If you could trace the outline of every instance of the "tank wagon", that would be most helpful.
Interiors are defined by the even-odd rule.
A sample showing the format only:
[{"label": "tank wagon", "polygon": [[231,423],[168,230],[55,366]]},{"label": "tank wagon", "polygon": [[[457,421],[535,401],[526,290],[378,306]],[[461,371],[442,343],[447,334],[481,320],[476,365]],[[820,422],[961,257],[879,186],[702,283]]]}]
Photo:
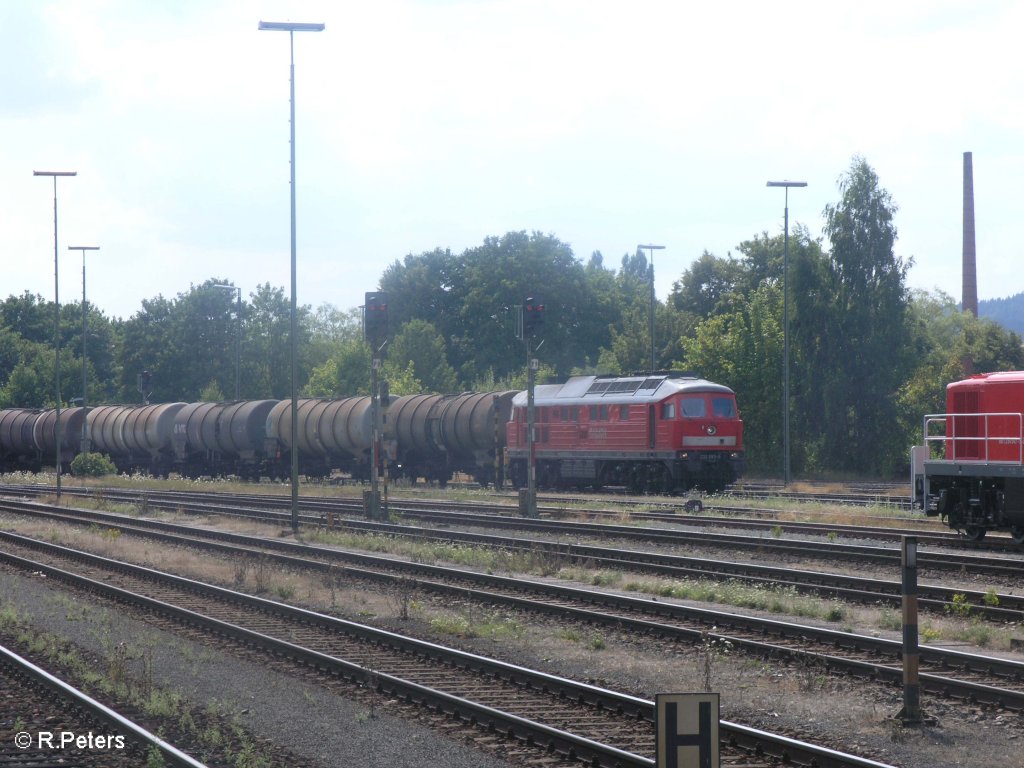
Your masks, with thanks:
[{"label": "tank wagon", "polygon": [[[690,374],[662,372],[624,376],[576,376],[561,384],[535,386],[534,448],[537,486],[550,488],[623,486],[633,493],[672,493],[697,487],[716,493],[739,477],[744,470],[743,429],[733,390]],[[514,487],[527,486],[527,393],[516,394],[506,439],[510,478]]]},{"label": "tank wagon", "polygon": [[420,477],[445,485],[455,472],[467,473],[482,485],[502,484],[504,479],[503,457],[507,422],[510,418],[515,390],[483,393],[464,393],[456,395],[408,395],[395,399],[388,409],[387,422],[393,444],[388,453],[392,456],[395,474],[415,480]]},{"label": "tank wagon", "polygon": [[[334,469],[347,472],[357,479],[369,479],[372,444],[371,398],[366,396],[337,399],[298,399],[297,404],[297,446],[301,473],[313,477],[327,477]],[[290,474],[290,455],[292,444],[292,409],[290,400],[284,400],[277,403],[270,411],[266,420],[265,437],[265,452],[270,476],[284,478]]]},{"label": "tank wagon", "polygon": [[135,406],[112,405],[91,408],[88,415],[88,422],[92,450],[109,456],[120,472],[141,471],[164,477],[176,469],[172,443],[176,415],[185,407],[185,402]]},{"label": "tank wagon", "polygon": [[264,471],[266,460],[266,424],[269,413],[278,404],[278,400],[188,403],[175,414],[172,438],[175,470],[188,477],[235,475],[248,479],[258,479]]},{"label": "tank wagon", "polygon": [[925,415],[923,423],[923,443],[912,450],[912,485],[915,502],[928,516],[940,516],[950,528],[964,532],[969,540],[980,540],[989,531],[1008,531],[1016,544],[1024,546],[1024,371],[979,374],[947,385],[946,413]]},{"label": "tank wagon", "polygon": [[34,441],[33,430],[37,419],[44,411],[37,409],[26,409],[17,408],[0,410],[0,469],[7,471],[22,470],[36,472],[41,465],[39,452]]}]

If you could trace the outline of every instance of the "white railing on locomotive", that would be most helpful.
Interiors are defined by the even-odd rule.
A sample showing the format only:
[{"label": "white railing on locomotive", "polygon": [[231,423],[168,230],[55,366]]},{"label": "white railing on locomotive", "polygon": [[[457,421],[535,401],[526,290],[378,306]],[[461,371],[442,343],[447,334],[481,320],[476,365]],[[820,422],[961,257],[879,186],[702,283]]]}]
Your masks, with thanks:
[{"label": "white railing on locomotive", "polygon": [[[1024,463],[1024,416],[1018,412],[995,412],[986,413],[931,414],[924,416],[923,425],[924,443],[929,449],[929,457],[950,461],[980,461],[997,463],[1018,464]],[[956,435],[956,426],[959,419],[981,419],[984,427],[980,434],[964,435]],[[1002,459],[994,460],[989,458],[989,446],[994,443],[1000,445],[1016,445],[1017,459]],[[1009,419],[1007,434],[990,434],[990,419]],[[985,450],[976,452],[968,450],[964,451],[972,456],[957,455],[957,446],[973,446],[980,442]],[[953,456],[946,456],[946,445],[952,443]],[[941,434],[934,432],[941,426],[942,430]],[[953,426],[951,431],[946,429],[951,422]],[[1016,430],[1012,430],[1015,422]]]}]

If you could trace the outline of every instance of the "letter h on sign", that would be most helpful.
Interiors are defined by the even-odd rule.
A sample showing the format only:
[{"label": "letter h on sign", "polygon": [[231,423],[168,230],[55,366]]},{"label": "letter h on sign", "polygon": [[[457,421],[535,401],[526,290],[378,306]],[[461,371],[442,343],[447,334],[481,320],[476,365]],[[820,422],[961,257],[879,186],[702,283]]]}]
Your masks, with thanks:
[{"label": "letter h on sign", "polygon": [[656,768],[719,768],[719,693],[707,694],[657,694],[656,699],[656,717],[657,738]]}]

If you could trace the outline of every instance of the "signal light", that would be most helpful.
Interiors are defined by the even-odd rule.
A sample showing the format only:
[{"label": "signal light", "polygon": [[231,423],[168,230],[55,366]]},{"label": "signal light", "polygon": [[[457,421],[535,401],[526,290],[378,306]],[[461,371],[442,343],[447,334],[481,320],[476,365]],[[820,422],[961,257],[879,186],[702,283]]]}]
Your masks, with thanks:
[{"label": "signal light", "polygon": [[523,332],[524,338],[529,338],[536,337],[543,327],[544,321],[545,306],[543,300],[537,296],[530,296],[525,299],[523,303]]},{"label": "signal light", "polygon": [[387,338],[388,332],[388,295],[384,292],[366,292],[364,306],[364,335],[366,340],[375,348],[379,347]]}]

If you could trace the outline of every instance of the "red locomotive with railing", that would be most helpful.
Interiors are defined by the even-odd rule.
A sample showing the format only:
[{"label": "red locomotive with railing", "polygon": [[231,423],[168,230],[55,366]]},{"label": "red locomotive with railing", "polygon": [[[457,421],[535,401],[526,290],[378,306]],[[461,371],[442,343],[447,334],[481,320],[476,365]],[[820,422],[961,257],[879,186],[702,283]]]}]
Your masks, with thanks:
[{"label": "red locomotive with railing", "polygon": [[1016,544],[1024,544],[1024,371],[979,374],[947,385],[947,413],[924,416],[923,445],[914,448],[912,456],[915,499],[928,515],[940,515],[951,528],[964,532],[968,539],[979,540],[990,530],[1008,530]]},{"label": "red locomotive with railing", "polygon": [[[635,493],[670,493],[698,487],[713,493],[721,490],[744,472],[743,427],[733,390],[688,373],[660,372],[622,376],[576,376],[561,384],[535,386],[534,451],[537,486],[550,488],[622,486]],[[515,487],[526,487],[529,458],[527,447],[527,392],[516,394],[506,436],[509,475]]]}]

